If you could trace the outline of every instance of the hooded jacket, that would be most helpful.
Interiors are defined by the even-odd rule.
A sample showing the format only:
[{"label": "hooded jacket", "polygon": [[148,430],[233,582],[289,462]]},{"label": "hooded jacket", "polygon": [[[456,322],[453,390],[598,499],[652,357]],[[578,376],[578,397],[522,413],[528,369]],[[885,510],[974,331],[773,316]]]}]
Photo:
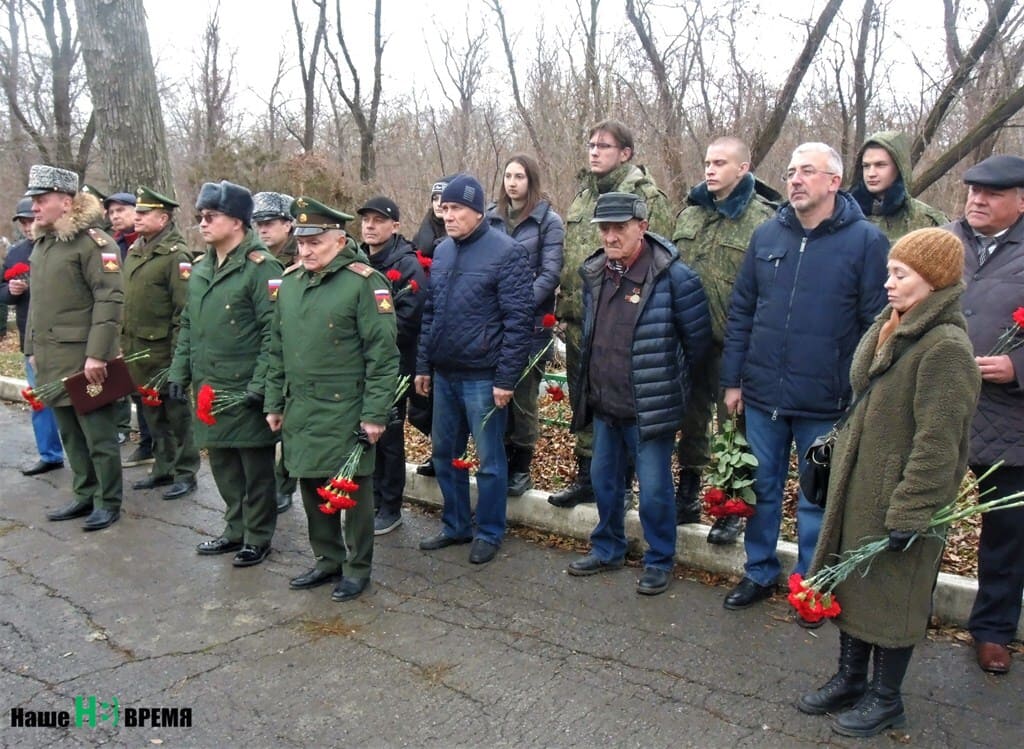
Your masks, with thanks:
[{"label": "hooded jacket", "polygon": [[[73,199],[71,210],[57,221],[49,231],[37,234],[30,259],[33,296],[30,306],[24,349],[26,355],[35,355],[37,382],[42,383],[54,382],[83,369],[87,357],[108,361],[117,357],[124,299],[121,272],[121,256],[117,244],[109,235],[94,227],[103,215],[99,201],[90,193],[78,193]],[[52,404],[59,406],[70,405],[70,399],[64,396]]]},{"label": "hooded jacket", "polygon": [[[397,330],[397,345],[400,352],[400,375],[412,375],[415,367],[417,344],[423,310],[428,292],[426,275],[416,256],[414,246],[400,234],[395,234],[388,243],[375,254],[371,254],[369,246],[364,243],[361,248],[369,258],[371,266],[388,280],[394,301]],[[395,282],[387,278],[387,274],[393,270],[400,277]],[[409,286],[413,281],[419,290],[413,291]]]},{"label": "hooded jacket", "polygon": [[[917,229],[941,226],[948,220],[942,212],[909,195],[906,185],[906,178],[912,174],[909,143],[905,134],[895,131],[883,131],[871,135],[857,153],[852,178],[850,193],[857,201],[866,218],[880,228],[892,243],[909,232]],[[885,192],[880,198],[869,192],[863,181],[863,159],[865,151],[873,147],[883,147],[890,155],[899,173],[897,180]]]},{"label": "hooded jacket", "polygon": [[[639,439],[648,440],[675,435],[685,412],[694,371],[701,363],[711,344],[711,328],[705,295],[699,277],[679,259],[675,247],[665,238],[646,232],[645,239],[654,253],[639,302],[641,309],[632,333],[631,359],[632,381]],[[580,269],[584,314],[581,352],[580,385],[572,394],[573,416],[572,430],[577,431],[592,422],[593,414],[588,402],[590,358],[596,320],[596,304],[605,273],[606,257],[603,247],[589,257]]]},{"label": "hooded jacket", "polygon": [[727,388],[742,387],[743,402],[776,415],[835,420],[850,403],[849,368],[858,341],[886,302],[885,282],[889,242],[879,229],[867,222],[853,198],[839,190],[832,215],[806,234],[790,203],[783,205],[773,218],[756,229],[737,278],[730,304],[721,371],[721,386]]}]

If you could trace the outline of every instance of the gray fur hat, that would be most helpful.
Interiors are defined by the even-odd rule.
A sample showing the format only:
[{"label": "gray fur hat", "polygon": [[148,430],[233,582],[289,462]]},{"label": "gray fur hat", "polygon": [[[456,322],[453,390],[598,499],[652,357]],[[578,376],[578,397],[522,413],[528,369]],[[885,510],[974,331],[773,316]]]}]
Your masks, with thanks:
[{"label": "gray fur hat", "polygon": [[197,210],[215,210],[242,221],[243,225],[248,228],[251,223],[253,211],[253,198],[251,192],[245,187],[224,180],[219,183],[205,182],[201,188],[195,206]]},{"label": "gray fur hat", "polygon": [[253,197],[254,207],[252,217],[252,221],[265,221],[275,219],[293,220],[291,213],[291,205],[294,199],[292,196],[282,193],[265,191],[256,193]]},{"label": "gray fur hat", "polygon": [[23,196],[31,197],[52,192],[60,192],[73,196],[78,193],[79,183],[78,175],[72,171],[48,165],[37,164],[32,166],[30,170],[27,189]]}]

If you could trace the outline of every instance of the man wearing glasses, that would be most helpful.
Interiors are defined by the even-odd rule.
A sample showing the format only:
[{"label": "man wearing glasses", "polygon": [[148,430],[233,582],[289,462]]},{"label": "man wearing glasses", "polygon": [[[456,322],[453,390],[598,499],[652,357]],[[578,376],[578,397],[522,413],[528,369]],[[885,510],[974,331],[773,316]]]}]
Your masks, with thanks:
[{"label": "man wearing glasses", "polygon": [[[755,470],[756,514],[748,520],[745,536],[745,576],[723,601],[726,609],[743,609],[771,595],[781,570],[776,551],[781,518],[782,496],[793,442],[801,461],[812,440],[829,430],[850,403],[849,368],[858,341],[885,304],[886,263],[889,244],[884,234],[866,219],[854,198],[840,189],[843,162],[835,150],[823,143],[806,143],[795,149],[784,177],[788,200],[772,219],[755,229],[733,290],[726,328],[721,374],[727,412],[745,416],[746,436],[759,465]],[[797,513],[799,555],[795,572],[805,574],[817,540],[823,510],[800,495]],[[817,626],[799,619],[801,626]]]},{"label": "man wearing glasses", "polygon": [[275,436],[264,419],[263,406],[274,304],[283,270],[276,258],[268,252],[251,227],[253,199],[249,189],[226,181],[203,184],[196,205],[199,230],[209,251],[192,263],[188,299],[181,315],[179,336],[169,374],[168,397],[182,401],[190,383],[197,394],[204,385],[214,389],[213,416],[195,424],[196,443],[207,448],[212,475],[226,504],[225,527],[219,537],[199,543],[196,552],[204,556],[235,552],[233,566],[242,567],[259,564],[268,556],[277,516],[274,464]]},{"label": "man wearing glasses", "polygon": [[[648,207],[649,232],[670,237],[674,221],[666,198],[644,167],[631,163],[634,155],[634,139],[629,127],[617,120],[609,119],[596,124],[591,128],[585,147],[588,158],[588,168],[584,172],[582,188],[571,205],[567,215],[563,266],[557,312],[559,318],[565,325],[565,335],[568,383],[570,395],[578,389],[578,384],[583,310],[582,301],[582,281],[579,270],[584,260],[600,247],[601,243],[591,222],[599,196],[610,192],[631,193],[642,197]],[[595,501],[590,478],[590,467],[592,452],[592,428],[588,426],[575,433],[577,473],[575,480],[571,485],[549,497],[548,502],[557,507],[569,508],[581,503]]]}]

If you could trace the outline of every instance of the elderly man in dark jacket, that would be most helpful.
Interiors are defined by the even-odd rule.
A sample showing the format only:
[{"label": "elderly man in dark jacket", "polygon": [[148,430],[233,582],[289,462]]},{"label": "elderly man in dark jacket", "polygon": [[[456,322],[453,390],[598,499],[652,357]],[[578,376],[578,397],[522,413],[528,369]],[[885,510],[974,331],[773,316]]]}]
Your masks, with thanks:
[{"label": "elderly man in dark jacket", "polygon": [[[523,248],[514,239],[491,229],[485,220],[483,188],[474,177],[463,174],[452,179],[442,192],[442,207],[448,238],[436,247],[431,268],[430,289],[423,315],[416,368],[415,388],[422,396],[434,389],[434,411],[432,431],[434,468],[444,499],[442,532],[419,543],[424,551],[473,541],[469,561],[478,565],[493,560],[506,528],[507,463],[503,443],[507,415],[506,408],[527,363],[531,343],[533,303],[532,276]],[[472,432],[480,465],[477,471],[478,504],[476,509],[477,531],[474,539],[471,525],[468,472],[461,460]]]},{"label": "elderly man in dark jacket", "polygon": [[[793,441],[800,460],[815,437],[827,432],[851,401],[849,370],[856,345],[886,302],[885,282],[888,241],[882,232],[865,219],[855,200],[840,188],[843,164],[838,154],[824,143],[806,143],[795,149],[785,175],[789,202],[754,232],[732,294],[726,330],[721,376],[727,411],[745,416],[746,435],[758,464],[755,473],[756,514],[748,521],[745,537],[745,576],[723,602],[727,609],[742,609],[771,595],[781,569],[776,550],[781,520],[782,496]],[[800,494],[797,513],[799,550],[796,572],[804,574],[813,555],[823,512]]]},{"label": "elderly man in dark jacket", "polygon": [[[982,389],[971,431],[970,466],[978,477],[999,461],[1003,464],[981,481],[980,488],[994,498],[1024,490],[1024,348],[993,355],[997,340],[1013,323],[1012,315],[1024,298],[1024,158],[999,154],[983,161],[963,173],[968,192],[963,218],[944,227],[959,237],[966,246],[964,276],[967,285],[962,304],[982,378]],[[975,641],[978,664],[987,672],[1002,674],[1010,669],[1010,652],[1007,646],[1013,639],[1020,619],[1024,589],[1024,508],[1014,508],[983,516],[978,557],[978,592],[968,624]]]},{"label": "elderly man in dark jacket", "polygon": [[633,193],[611,192],[599,197],[592,222],[598,224],[604,246],[586,260],[579,272],[582,279],[583,322],[579,389],[573,393],[573,429],[593,423],[594,441],[591,477],[600,519],[591,536],[592,552],[570,564],[567,572],[581,577],[622,567],[626,550],[623,497],[626,465],[633,461],[640,487],[639,515],[648,547],[644,555],[644,571],[637,584],[637,593],[655,596],[667,589],[675,555],[676,519],[671,461],[676,432],[684,414],[693,376],[711,345],[711,325],[705,293],[699,277],[678,259],[678,252],[668,240],[647,232],[647,204]]}]

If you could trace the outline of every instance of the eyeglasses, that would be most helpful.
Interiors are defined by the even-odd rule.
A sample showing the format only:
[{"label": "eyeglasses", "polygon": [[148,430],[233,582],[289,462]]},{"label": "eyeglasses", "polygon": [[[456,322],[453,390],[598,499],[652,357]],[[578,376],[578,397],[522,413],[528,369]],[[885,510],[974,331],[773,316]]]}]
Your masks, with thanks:
[{"label": "eyeglasses", "polygon": [[211,223],[217,218],[224,215],[226,215],[219,211],[205,211],[203,212],[196,213],[194,217],[197,224],[200,224],[204,222]]},{"label": "eyeglasses", "polygon": [[604,151],[610,149],[619,149],[620,147],[615,144],[611,144],[600,142],[587,142],[585,145],[587,151],[594,151],[592,150]]},{"label": "eyeglasses", "polygon": [[782,182],[786,183],[792,180],[798,173],[801,178],[809,179],[819,174],[835,175],[837,173],[830,171],[820,170],[812,166],[803,166],[798,169],[789,168],[781,177]]}]

